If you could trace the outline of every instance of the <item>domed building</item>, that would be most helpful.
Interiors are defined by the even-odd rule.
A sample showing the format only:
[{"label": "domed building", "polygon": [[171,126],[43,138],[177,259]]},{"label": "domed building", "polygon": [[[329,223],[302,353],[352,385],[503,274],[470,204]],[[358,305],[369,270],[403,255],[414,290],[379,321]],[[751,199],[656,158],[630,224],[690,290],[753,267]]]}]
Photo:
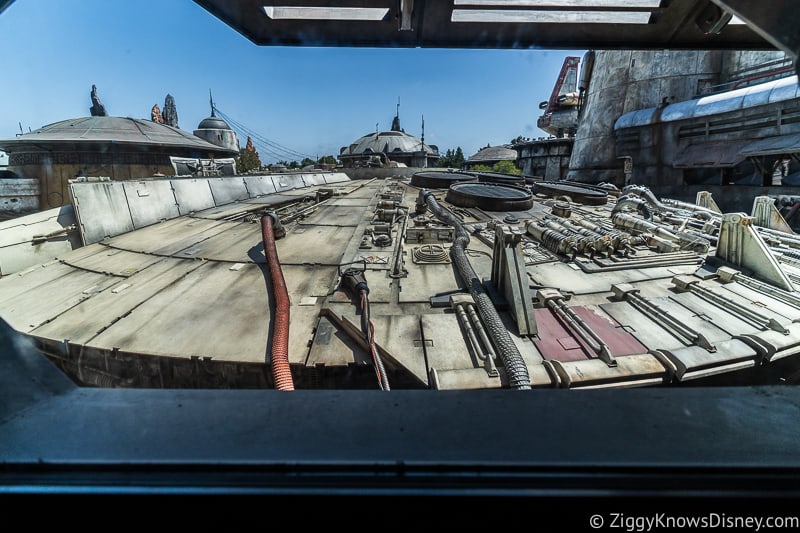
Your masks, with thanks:
[{"label": "domed building", "polygon": [[490,167],[501,161],[508,161],[515,162],[517,158],[517,151],[504,144],[499,146],[486,146],[468,158],[464,163],[464,168],[469,169],[480,165]]},{"label": "domed building", "polygon": [[[187,164],[199,168],[204,160],[215,160],[215,167],[224,166],[234,173],[234,158],[239,152],[235,134],[224,121],[212,116],[202,121],[194,135],[178,128],[150,120],[108,116],[100,104],[93,86],[92,116],[62,120],[10,139],[0,139],[0,150],[8,154],[8,170],[21,179],[34,184],[37,191],[36,210],[43,210],[61,206],[69,203],[68,182],[77,177],[109,177],[113,180],[134,180],[159,175],[187,174],[179,169]],[[5,180],[1,191],[15,191],[14,184]]]},{"label": "domed building", "polygon": [[212,104],[212,111],[210,116],[202,120],[193,132],[194,135],[224,149],[230,150],[234,155],[238,155],[239,151],[239,142],[236,134],[224,120],[216,116]]},{"label": "domed building", "polygon": [[395,115],[390,131],[378,131],[363,136],[347,146],[340,149],[339,158],[344,168],[405,166],[410,167],[434,167],[439,157],[439,151],[437,145],[429,145],[424,143],[424,138],[418,138],[407,133],[400,127],[399,116]]}]

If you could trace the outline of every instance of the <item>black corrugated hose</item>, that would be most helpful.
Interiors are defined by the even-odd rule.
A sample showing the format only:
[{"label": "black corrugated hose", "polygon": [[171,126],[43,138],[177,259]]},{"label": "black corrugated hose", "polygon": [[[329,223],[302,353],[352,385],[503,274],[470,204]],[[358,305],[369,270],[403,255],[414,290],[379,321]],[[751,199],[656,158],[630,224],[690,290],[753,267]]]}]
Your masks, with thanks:
[{"label": "black corrugated hose", "polygon": [[377,350],[374,335],[374,325],[371,319],[369,297],[368,299],[369,289],[363,269],[349,268],[342,275],[341,283],[353,296],[357,296],[360,303],[361,311],[361,327],[367,341],[373,360],[375,370],[381,390],[390,390],[390,388],[383,362]]},{"label": "black corrugated hose", "polygon": [[451,248],[451,254],[462,279],[467,286],[476,304],[480,316],[487,328],[505,368],[511,389],[526,390],[532,389],[527,367],[516,345],[504,325],[484,287],[468,260],[465,250],[470,240],[469,234],[464,227],[460,220],[447,210],[440,206],[432,193],[422,188],[420,192],[420,197],[438,219],[453,226],[456,231],[456,237]]}]

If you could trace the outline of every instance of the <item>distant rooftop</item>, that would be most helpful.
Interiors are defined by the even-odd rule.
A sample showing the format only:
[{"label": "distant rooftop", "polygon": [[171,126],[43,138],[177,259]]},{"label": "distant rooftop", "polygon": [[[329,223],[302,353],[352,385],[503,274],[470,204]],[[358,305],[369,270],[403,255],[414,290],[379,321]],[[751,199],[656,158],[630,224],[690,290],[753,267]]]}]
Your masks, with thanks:
[{"label": "distant rooftop", "polygon": [[217,154],[231,155],[231,151],[210,143],[192,134],[177,128],[142,119],[102,116],[91,116],[65,120],[53,123],[28,133],[23,134],[11,139],[0,139],[0,149],[10,152],[44,143],[48,144],[73,145],[78,144],[93,145],[109,143],[115,144],[202,150]]},{"label": "distant rooftop", "polygon": [[504,160],[509,160],[514,161],[517,157],[517,151],[509,148],[506,146],[487,146],[471,156],[467,159],[467,163],[474,163],[476,164],[484,161],[493,162]]}]

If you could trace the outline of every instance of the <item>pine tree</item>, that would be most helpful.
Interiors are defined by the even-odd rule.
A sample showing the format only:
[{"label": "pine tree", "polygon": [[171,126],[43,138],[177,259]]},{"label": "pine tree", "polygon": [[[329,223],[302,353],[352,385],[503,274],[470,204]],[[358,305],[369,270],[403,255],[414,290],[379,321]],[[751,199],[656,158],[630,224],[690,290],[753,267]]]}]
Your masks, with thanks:
[{"label": "pine tree", "polygon": [[262,166],[259,155],[254,146],[250,137],[248,136],[245,148],[240,149],[239,155],[236,159],[236,165],[238,173],[246,173],[252,170],[260,170]]}]

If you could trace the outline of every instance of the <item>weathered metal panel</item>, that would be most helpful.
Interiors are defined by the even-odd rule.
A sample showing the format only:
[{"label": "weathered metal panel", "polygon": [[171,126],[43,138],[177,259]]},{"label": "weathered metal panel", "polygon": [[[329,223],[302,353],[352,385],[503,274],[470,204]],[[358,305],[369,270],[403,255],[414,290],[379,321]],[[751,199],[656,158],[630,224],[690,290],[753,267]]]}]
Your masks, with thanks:
[{"label": "weathered metal panel", "polygon": [[[729,308],[723,305],[717,305],[706,301],[691,292],[673,294],[671,298],[685,307],[704,321],[712,322],[729,336],[762,331],[761,328],[744,319],[739,317],[735,308]],[[748,302],[740,301],[741,304],[746,305],[756,312],[779,321],[789,322],[786,318]],[[730,296],[736,296],[732,292]]]},{"label": "weathered metal panel", "polygon": [[589,359],[592,355],[571,333],[567,331],[549,309],[541,308],[533,310],[539,334],[537,338],[534,338],[534,343],[546,360],[571,361],[584,360]]},{"label": "weathered metal panel", "polygon": [[[696,265],[670,266],[665,260],[664,265],[651,268],[634,268],[623,270],[605,272],[601,271],[587,275],[578,266],[567,263],[557,263],[549,264],[546,268],[528,267],[528,271],[538,284],[548,287],[560,288],[576,294],[588,294],[597,293],[600,289],[607,290],[613,285],[619,283],[632,283],[655,279],[670,279],[677,273],[691,273],[696,269]],[[594,265],[589,259],[578,256],[578,260]]]},{"label": "weathered metal panel", "polygon": [[328,366],[344,366],[352,364],[369,364],[368,355],[354,338],[341,330],[333,321],[326,317],[321,317],[318,322],[305,364],[309,366],[323,365]]},{"label": "weathered metal panel", "polygon": [[677,155],[673,161],[673,166],[678,168],[714,167],[714,168],[735,166],[747,158],[738,152],[747,145],[749,141],[728,141],[726,142],[715,142],[691,144],[681,151]]},{"label": "weathered metal panel", "polygon": [[437,264],[417,265],[407,256],[405,266],[408,273],[406,277],[400,279],[400,285],[401,289],[399,295],[400,302],[404,303],[419,302],[425,303],[430,302],[430,298],[435,295],[458,291],[460,286],[456,271],[452,264]]},{"label": "weathered metal panel", "polygon": [[279,192],[305,187],[302,177],[298,175],[281,174],[270,176],[276,189]]},{"label": "weathered metal panel", "polygon": [[737,369],[755,367],[757,355],[756,351],[745,343],[737,339],[730,339],[716,343],[717,351],[711,352],[697,346],[690,346],[673,350],[659,350],[664,354],[674,363],[677,369],[675,375],[678,380],[683,381],[705,377]]},{"label": "weathered metal panel", "polygon": [[345,173],[341,172],[337,172],[333,173],[324,175],[324,179],[326,184],[340,183],[351,181],[349,177]]},{"label": "weathered metal panel", "polygon": [[249,211],[253,211],[255,207],[249,200],[245,201],[238,201],[229,203],[219,206],[209,208],[194,214],[194,216],[211,219],[220,220],[239,216]]},{"label": "weathered metal panel", "polygon": [[80,230],[85,244],[97,243],[105,238],[131,231],[135,228],[124,188],[124,182],[102,181],[104,182],[73,182],[69,185]]},{"label": "weathered metal panel", "polygon": [[321,304],[323,299],[333,290],[338,274],[337,267],[325,267],[317,265],[292,265],[282,264],[281,268],[290,297],[292,305],[307,305],[311,303],[310,299],[314,299],[314,304]]},{"label": "weathered metal panel", "polygon": [[[288,339],[288,359],[290,364],[305,364],[309,356],[309,352],[315,333],[318,321],[320,306],[316,305],[303,305],[302,298],[292,302],[290,308],[290,323]],[[267,346],[264,346],[265,361],[270,361],[271,353],[267,351]],[[262,319],[266,324],[271,325],[270,315],[265,315]],[[269,332],[273,339],[275,332],[270,329]],[[274,297],[270,295],[270,301]]]},{"label": "weathered metal panel", "polygon": [[474,352],[468,342],[467,337],[463,332],[455,314],[442,314],[438,315],[422,315],[420,319],[423,337],[418,340],[423,345],[429,368],[439,371],[466,368],[482,368],[482,362]]},{"label": "weathered metal panel", "polygon": [[370,183],[371,180],[365,180],[361,183],[356,181],[352,182],[352,187],[348,183],[346,197],[350,199],[360,199],[373,200],[376,192],[374,187],[374,183]]},{"label": "weathered metal panel", "polygon": [[210,186],[207,179],[175,179],[171,181],[180,214],[184,215],[207,209],[215,205]]},{"label": "weathered metal panel", "polygon": [[105,274],[123,277],[129,277],[147,268],[163,259],[158,256],[127,251],[108,247],[102,244],[97,243],[63,255],[59,258],[62,263],[81,269],[101,274]]},{"label": "weathered metal panel", "polygon": [[346,197],[338,197],[330,199],[326,203],[327,205],[336,206],[340,206],[366,208],[370,202],[370,198],[353,198],[348,196]]},{"label": "weathered metal panel", "polygon": [[628,386],[659,385],[669,381],[669,373],[663,364],[653,355],[645,353],[617,358],[617,366],[610,367],[604,362],[598,359],[557,362],[557,368],[561,371],[562,379],[562,386],[573,388],[592,388],[614,386]]},{"label": "weathered metal panel", "polygon": [[326,204],[318,207],[312,218],[298,221],[302,224],[329,225],[338,226],[356,226],[361,222],[371,220],[371,213],[358,209],[353,209],[352,207],[331,205]]},{"label": "weathered metal panel", "polygon": [[757,309],[760,307],[768,310],[783,318],[778,321],[784,323],[788,321],[800,321],[800,309],[790,304],[779,301],[768,295],[735,282],[721,285],[721,289],[732,292],[735,296],[727,296],[733,298],[741,298],[747,301],[753,302]]},{"label": "weathered metal panel", "polygon": [[771,330],[754,333],[744,333],[736,337],[760,352],[761,356],[767,361],[773,361],[794,355],[800,352],[800,333],[796,327],[790,327],[790,335],[785,335],[776,331]]},{"label": "weathered metal panel", "polygon": [[770,155],[792,153],[800,152],[800,134],[793,134],[776,137],[771,137],[754,141],[744,146],[738,153],[743,157],[752,157],[766,155]]},{"label": "weathered metal panel", "polygon": [[341,262],[345,248],[353,236],[354,228],[350,227],[320,226],[303,226],[293,227],[290,232],[292,243],[282,247],[280,239],[276,244],[281,262],[289,264],[299,264],[303,263],[327,265],[337,265]]},{"label": "weathered metal panel", "polygon": [[301,175],[303,183],[308,187],[318,185],[323,185],[326,183],[323,174],[319,173],[305,173]]},{"label": "weathered metal panel", "polygon": [[250,198],[254,198],[265,195],[276,193],[276,188],[271,178],[267,176],[246,176],[242,178]]},{"label": "weathered metal panel", "polygon": [[19,179],[0,179],[0,217],[17,216],[20,214],[29,213],[39,209],[39,183],[38,179],[17,178]]},{"label": "weathered metal panel", "polygon": [[135,228],[140,228],[166,220],[177,218],[180,214],[173,190],[169,180],[153,180],[151,181],[125,181],[123,184],[133,222]]},{"label": "weathered metal panel", "polygon": [[157,255],[176,255],[181,251],[216,234],[224,231],[239,222],[226,222],[189,217],[182,217],[151,226],[126,234],[114,237],[107,242],[110,246],[131,251],[149,253]]},{"label": "weathered metal panel", "polygon": [[[58,340],[68,340],[73,343],[90,344],[96,335],[112,326],[118,331],[123,331],[128,324],[127,319],[140,305],[195,269],[203,263],[167,258],[154,258],[155,260],[124,280],[120,280],[115,284],[106,286],[104,290],[68,309],[34,331],[37,336]],[[127,334],[136,336],[136,329],[130,329]],[[160,336],[165,336],[163,331]],[[168,333],[167,338],[172,334]]]},{"label": "weathered metal panel", "polygon": [[[419,315],[412,314],[402,315],[394,315],[388,314],[378,315],[372,314],[375,342],[389,353],[393,359],[400,363],[407,371],[411,373],[423,384],[428,384],[428,371],[423,343],[423,333]],[[426,323],[428,328],[432,327],[433,320]],[[435,335],[429,329],[426,333]],[[391,362],[384,361],[384,367]]]},{"label": "weathered metal panel", "polygon": [[[262,234],[260,224],[248,222],[226,223],[223,231],[208,235],[176,253],[180,257],[208,260],[235,262],[264,262]],[[275,247],[280,247],[280,240],[278,240]]]},{"label": "weathered metal panel", "polygon": [[571,306],[571,308],[608,346],[612,356],[617,357],[634,355],[646,353],[648,350],[645,346],[629,333],[623,329],[619,323],[602,311],[600,306]]},{"label": "weathered metal panel", "polygon": [[639,311],[627,302],[613,302],[605,304],[600,307],[610,315],[641,342],[650,349],[677,349],[687,345],[687,341],[682,341],[668,330],[660,326],[654,321]]},{"label": "weathered metal panel", "polygon": [[240,177],[226,177],[224,178],[207,178],[214,200],[216,207],[234,202],[249,199],[248,191],[242,178]]},{"label": "weathered metal panel", "polygon": [[[7,276],[36,264],[41,264],[82,245],[74,212],[71,204],[60,207],[19,217],[6,221],[0,222],[0,276]],[[75,224],[75,229],[68,229]],[[51,235],[45,238],[36,238]]]},{"label": "weathered metal panel", "polygon": [[4,279],[5,283],[0,284],[0,301],[7,302],[4,307],[2,316],[13,328],[26,333],[30,332],[39,326],[50,321],[72,307],[103,290],[124,280],[123,278],[81,270],[56,262],[51,262],[39,266],[35,266]]},{"label": "weathered metal panel", "polygon": [[247,265],[237,270],[224,263],[204,262],[190,275],[179,278],[139,305],[122,321],[117,321],[91,341],[94,347],[109,349],[124,346],[128,351],[185,357],[210,357],[217,360],[249,362],[263,362],[268,338],[269,304],[261,270],[257,265]]}]

